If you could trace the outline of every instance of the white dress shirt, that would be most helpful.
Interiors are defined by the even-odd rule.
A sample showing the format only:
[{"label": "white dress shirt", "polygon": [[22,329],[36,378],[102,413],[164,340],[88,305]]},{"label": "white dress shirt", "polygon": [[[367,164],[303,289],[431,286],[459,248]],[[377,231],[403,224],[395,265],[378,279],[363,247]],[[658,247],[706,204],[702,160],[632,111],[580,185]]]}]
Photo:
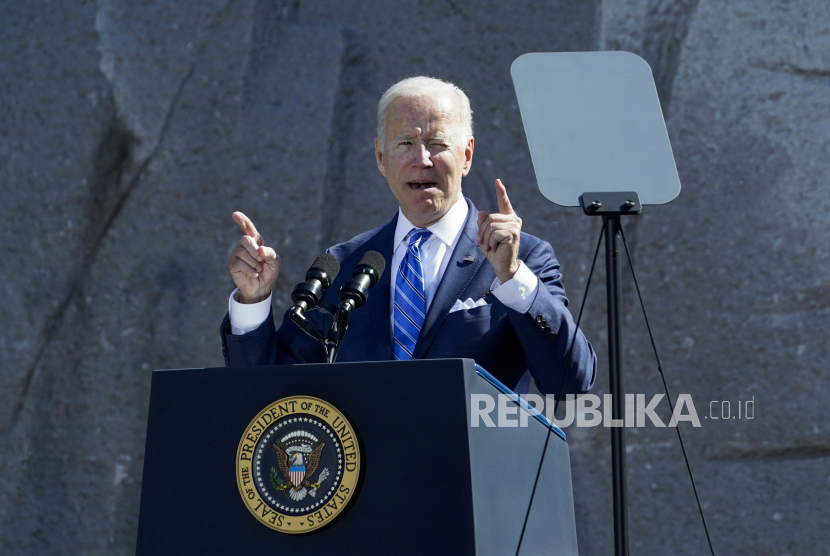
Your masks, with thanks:
[{"label": "white dress shirt", "polygon": [[[433,234],[420,246],[425,282],[426,304],[428,310],[451,258],[452,253],[461,235],[470,209],[462,195],[444,217],[427,228]],[[490,288],[492,294],[506,306],[520,313],[526,313],[535,298],[539,280],[522,261],[520,266],[514,277],[503,284],[496,276]],[[256,329],[268,318],[271,304],[271,296],[262,302],[251,304],[242,304],[237,301],[238,289],[231,294],[229,301],[229,316],[232,333],[237,336]],[[397,224],[394,237],[394,248],[390,271],[394,274],[400,265],[408,247],[409,234],[412,229],[417,227],[408,220],[399,209]],[[395,283],[394,276],[390,281],[390,332],[393,326]],[[467,303],[467,309],[474,303]],[[458,300],[463,304],[465,300]]]}]

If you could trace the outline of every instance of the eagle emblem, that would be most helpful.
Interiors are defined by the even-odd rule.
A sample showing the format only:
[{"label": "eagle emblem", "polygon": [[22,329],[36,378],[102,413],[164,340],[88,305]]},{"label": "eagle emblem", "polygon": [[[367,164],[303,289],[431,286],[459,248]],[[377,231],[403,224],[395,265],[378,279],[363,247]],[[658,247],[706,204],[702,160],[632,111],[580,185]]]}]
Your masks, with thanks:
[{"label": "eagle emblem", "polygon": [[328,468],[323,469],[316,482],[312,482],[312,478],[317,471],[323,451],[326,445],[324,441],[311,431],[300,429],[288,433],[278,439],[273,445],[277,455],[277,461],[282,478],[276,473],[276,469],[272,469],[271,476],[271,482],[272,486],[295,501],[301,501],[308,495],[315,497],[320,486],[328,477],[329,473]]}]

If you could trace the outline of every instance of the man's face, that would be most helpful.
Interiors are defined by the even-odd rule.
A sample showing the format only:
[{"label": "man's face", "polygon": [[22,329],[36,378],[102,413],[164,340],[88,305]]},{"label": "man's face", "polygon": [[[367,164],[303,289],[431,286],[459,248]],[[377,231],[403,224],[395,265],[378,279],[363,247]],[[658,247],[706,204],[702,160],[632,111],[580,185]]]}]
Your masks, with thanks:
[{"label": "man's face", "polygon": [[379,170],[386,179],[405,216],[416,226],[425,227],[436,222],[446,214],[460,196],[462,179],[470,170],[474,144],[473,138],[466,139],[462,136],[457,103],[447,96],[431,97],[399,97],[390,104],[386,112],[386,139],[382,149],[378,139],[375,140],[376,161]]}]

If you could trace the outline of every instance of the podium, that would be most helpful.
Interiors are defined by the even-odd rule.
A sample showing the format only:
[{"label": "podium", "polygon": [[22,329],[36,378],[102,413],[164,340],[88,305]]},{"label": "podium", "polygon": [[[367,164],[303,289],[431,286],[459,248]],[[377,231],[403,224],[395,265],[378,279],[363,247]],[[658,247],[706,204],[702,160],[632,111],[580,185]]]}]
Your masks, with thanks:
[{"label": "podium", "polygon": [[[137,544],[137,555],[282,553],[507,555],[516,552],[546,438],[550,438],[519,554],[577,555],[577,547],[568,446],[561,431],[537,413],[506,399],[502,403],[519,412],[506,415],[514,426],[471,426],[472,406],[481,407],[475,394],[491,396],[497,405],[488,416],[498,425],[499,394],[511,392],[470,359],[427,360],[299,365],[274,367],[194,369],[154,371],[152,379]],[[291,466],[291,480],[306,485],[303,504],[320,506],[328,486],[340,477],[338,461],[349,464],[347,443],[327,441],[328,459],[316,457],[332,476],[321,478],[294,478],[294,469],[310,471],[315,460],[309,446],[319,445],[314,406],[308,412],[307,441],[290,434],[255,437],[265,415],[280,417],[273,402],[301,395],[326,401],[350,423],[360,448],[357,487],[332,521],[306,534],[285,534],[255,518],[256,501],[247,481],[248,459],[260,455],[273,461],[305,462],[305,468]],[[255,497],[266,496],[289,507],[288,474],[277,473],[270,483],[265,470]],[[324,519],[306,511],[303,517],[311,527]],[[329,435],[338,427],[318,423]],[[330,459],[341,455],[339,447],[344,446],[345,461]]]}]

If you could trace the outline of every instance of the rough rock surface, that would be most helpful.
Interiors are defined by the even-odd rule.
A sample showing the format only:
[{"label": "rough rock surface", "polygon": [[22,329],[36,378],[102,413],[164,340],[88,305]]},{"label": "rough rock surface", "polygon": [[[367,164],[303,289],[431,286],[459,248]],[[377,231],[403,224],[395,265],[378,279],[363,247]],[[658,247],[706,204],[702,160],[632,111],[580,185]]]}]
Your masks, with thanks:
[{"label": "rough rock surface", "polygon": [[[495,209],[492,181],[503,177],[527,231],[551,241],[558,253],[575,314],[583,293],[600,222],[540,201],[509,74],[512,59],[531,51],[629,50],[643,56],[653,68],[683,186],[680,198],[624,224],[670,390],[692,394],[703,427],[682,427],[717,554],[827,555],[830,530],[825,526],[830,434],[821,412],[827,401],[827,326],[830,321],[830,214],[826,192],[830,160],[830,11],[818,0],[763,1],[661,0],[521,2],[430,0],[356,2],[221,0],[134,3],[121,0],[49,2],[33,1],[0,4],[0,172],[4,327],[0,335],[0,550],[4,554],[130,554],[134,552],[151,370],[222,365],[217,329],[231,288],[225,262],[238,233],[230,212],[245,211],[283,257],[283,271],[274,298],[275,310],[284,310],[290,289],[321,249],[389,219],[396,206],[372,160],[376,102],[382,90],[403,75],[428,74],[452,80],[469,92],[475,113],[477,152],[463,191],[484,209]],[[649,427],[627,430],[632,553],[701,555],[708,550],[674,430]],[[612,552],[609,431],[569,428],[580,551],[587,556]],[[626,390],[650,395],[663,390],[631,280],[625,279]],[[607,393],[603,270],[595,275],[582,324],[601,356],[596,394]],[[708,420],[710,400],[731,401],[731,408],[755,400],[755,419]]]}]

